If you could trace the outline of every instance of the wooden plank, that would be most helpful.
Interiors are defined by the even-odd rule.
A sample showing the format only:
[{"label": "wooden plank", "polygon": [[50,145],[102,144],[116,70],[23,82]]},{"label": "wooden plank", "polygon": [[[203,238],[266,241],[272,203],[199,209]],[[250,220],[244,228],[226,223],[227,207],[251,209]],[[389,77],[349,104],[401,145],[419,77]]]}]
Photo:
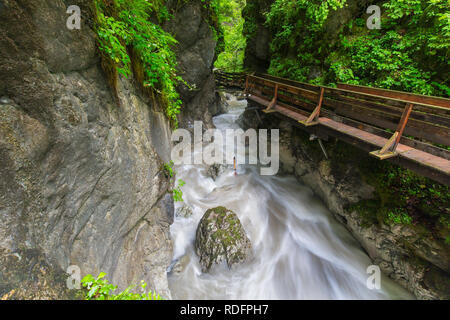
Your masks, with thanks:
[{"label": "wooden plank", "polygon": [[257,103],[266,107],[269,106],[270,102],[269,100],[266,100],[254,95],[250,95],[247,99],[249,99]]},{"label": "wooden plank", "polygon": [[[355,119],[344,117],[329,111],[330,110],[323,109],[322,114],[326,117],[330,118],[334,120],[360,129],[381,136],[388,139],[392,134],[380,128]],[[449,151],[435,146],[425,142],[419,141],[403,136],[399,142],[403,144],[450,160],[450,153]],[[315,106],[300,100],[278,93],[279,104],[285,102],[294,106],[303,108],[303,110],[295,109],[307,115],[307,112],[313,111]],[[391,128],[393,131],[395,127],[395,124],[393,121]],[[372,119],[364,117],[363,120]]]},{"label": "wooden plank", "polygon": [[280,85],[279,86],[279,90],[302,96],[303,97],[312,101],[316,101],[319,97],[319,92],[316,92],[293,86],[287,84],[281,83],[274,81],[269,81],[263,78],[261,78],[256,76],[252,76],[249,78],[255,79],[255,83],[259,83],[269,87],[275,87],[276,84]]},{"label": "wooden plank", "polygon": [[[396,107],[403,109],[403,108],[408,101],[401,100],[379,96],[363,93],[356,92],[342,89],[329,88],[325,87],[325,91],[327,95],[332,95],[332,94],[350,97],[352,97],[359,100],[368,101],[385,105]],[[442,107],[429,105],[419,104],[415,104],[414,110],[418,111],[448,117],[450,117],[450,109]]]},{"label": "wooden plank", "polygon": [[[337,89],[329,87],[323,87],[329,90],[335,90],[335,92],[352,93],[357,94],[353,97],[370,98],[374,99],[373,101],[403,108],[405,102],[411,102],[412,99],[416,103],[414,109],[424,112],[432,112],[431,110],[437,111],[435,107],[441,107],[442,110],[436,112],[450,116],[450,112],[445,110],[445,109],[449,108],[450,100],[446,98],[426,96],[396,91],[359,86],[339,84],[342,86]],[[318,93],[320,90],[320,86],[313,85],[288,79],[265,74],[257,74],[257,76],[292,86],[301,88]],[[368,89],[366,93],[364,90],[358,90],[358,88],[364,88]],[[345,86],[348,86],[348,90],[346,90]]]},{"label": "wooden plank", "polygon": [[276,105],[274,108],[274,110],[294,120],[299,122],[301,121],[305,121],[307,120],[307,116],[305,115],[303,115],[296,110],[293,110],[289,108],[286,106],[280,105]]},{"label": "wooden plank", "polygon": [[425,165],[429,167],[433,168],[441,172],[446,175],[450,175],[450,161],[446,159],[438,157],[428,153],[415,149],[411,149],[400,154],[402,157],[415,162],[419,163],[421,165]]},{"label": "wooden plank", "polygon": [[[362,100],[366,100],[391,106],[403,108],[406,102],[412,102],[409,100],[414,100],[415,104],[414,110],[426,113],[430,113],[444,115],[450,117],[450,111],[448,105],[450,103],[450,99],[442,98],[438,97],[424,96],[382,89],[378,89],[367,87],[348,85],[349,90],[343,89],[341,84],[341,88],[335,89],[336,88],[325,87],[327,93],[333,91],[336,93],[346,94]],[[263,74],[257,74],[256,77],[268,79],[288,85],[292,87],[297,87],[318,93],[321,87],[313,85],[279,77]],[[374,89],[373,91],[369,90],[366,92],[358,91],[357,88],[363,88]],[[380,92],[385,94],[376,94]]]},{"label": "wooden plank", "polygon": [[[325,110],[322,110],[323,116],[331,119],[359,129],[382,137],[388,139],[392,136],[392,133],[380,128],[358,121],[354,120],[331,113]],[[450,160],[450,151],[446,150],[430,144],[403,136],[402,135],[400,143],[416,149],[422,150],[423,151],[445,159]]]},{"label": "wooden plank", "polygon": [[406,126],[409,120],[410,115],[412,111],[413,105],[412,103],[411,103],[406,106],[401,118],[399,125],[398,125],[396,133],[398,133],[398,135],[395,139],[395,141],[393,147],[393,151],[395,151],[397,147],[404,132]]},{"label": "wooden plank", "polygon": [[262,74],[258,73],[256,75],[262,78],[264,78],[269,79],[273,81],[282,83],[287,85],[304,89],[318,93],[320,92],[320,87],[318,86],[309,84],[280,77],[270,75],[266,74]]},{"label": "wooden plank", "polygon": [[[450,175],[450,161],[407,146],[400,144],[397,150],[400,156],[406,159],[420,163],[422,165],[428,166],[437,170],[446,175]],[[327,118],[319,118],[320,124],[341,132],[352,136],[381,148],[387,141],[387,139],[382,138],[367,132],[339,123]]]},{"label": "wooden plank", "polygon": [[[306,101],[301,100],[290,95],[289,95],[281,88],[279,88],[278,93],[278,99],[285,102],[305,108],[310,111],[314,111],[315,105]],[[271,93],[273,89],[269,89],[263,88],[260,92],[265,96],[270,96]],[[286,93],[284,94],[283,95],[283,90]]]},{"label": "wooden plank", "polygon": [[[402,154],[397,157],[385,160],[387,161],[411,170],[421,175],[445,185],[450,186],[450,175],[448,174],[448,170],[443,170],[439,167],[445,167],[445,163],[440,166],[434,166],[430,163],[424,164],[420,163],[420,158],[413,148],[408,149],[407,146],[400,145],[399,148]],[[345,142],[368,152],[374,149],[374,147],[379,147],[389,139],[381,140],[374,144],[371,140],[363,139],[359,138],[351,134],[347,134],[347,130],[337,130],[332,126],[328,127],[321,124],[317,127],[304,127],[294,119],[277,112],[273,114],[282,118],[287,118],[304,131],[322,136],[333,136]],[[413,154],[408,157],[409,150]],[[441,160],[436,159],[438,163]],[[322,121],[324,118],[320,118]]]},{"label": "wooden plank", "polygon": [[255,82],[260,84],[263,85],[259,88],[265,87],[269,88],[273,88],[278,84],[278,88],[279,92],[283,92],[299,96],[305,99],[316,102],[319,96],[317,93],[302,89],[286,85],[280,84],[279,84],[276,82],[272,82],[262,81],[262,79],[257,79],[256,77]]},{"label": "wooden plank", "polygon": [[[382,147],[384,144],[392,134],[389,133],[381,129],[353,120],[330,114],[334,118],[327,118],[329,119],[337,123],[341,123],[347,126],[347,130],[340,130],[346,134],[353,135],[357,132],[365,131],[372,134],[371,136],[355,134],[355,138],[375,146]],[[415,149],[442,159],[450,160],[450,152],[448,151],[423,142],[413,140],[406,137],[401,137],[399,150],[403,153],[410,150]],[[295,121],[301,121],[307,119],[308,113],[305,111],[299,110],[291,106],[282,103],[278,103],[275,110]],[[263,106],[267,107],[270,101],[262,99],[253,95],[250,99]],[[348,127],[352,127],[358,129],[353,131],[348,130]],[[328,119],[322,116],[321,120]],[[448,177],[441,181],[447,181]],[[290,110],[290,112],[286,112],[285,110]],[[334,129],[331,125],[330,129]],[[433,179],[437,179],[435,175]],[[324,113],[328,113],[325,110]]]},{"label": "wooden plank", "polygon": [[[373,109],[378,109],[378,110],[401,116],[404,108],[393,106],[373,102],[365,100],[358,99],[333,92],[328,92],[327,96],[337,100],[343,101],[353,105],[361,105]],[[450,116],[438,115],[417,111],[416,108],[420,108],[420,106],[415,106],[411,115],[411,118],[422,121],[429,122],[432,124],[436,124],[448,127],[450,127]]]},{"label": "wooden plank", "polygon": [[450,108],[450,99],[440,97],[428,96],[410,93],[391,90],[354,85],[339,83],[337,88],[351,91],[381,96],[414,103],[421,104],[425,104],[429,105],[442,107],[446,108]]},{"label": "wooden plank", "polygon": [[307,120],[302,122],[302,124],[306,126],[310,126],[318,124],[318,121],[317,121],[320,115],[322,105],[324,96],[324,88],[321,88],[320,96],[319,99],[318,104],[317,106],[309,116]]},{"label": "wooden plank", "polygon": [[[328,107],[338,114],[373,125],[378,126],[385,129],[389,129],[395,131],[400,120],[398,116],[372,109],[367,108],[360,106],[352,105],[339,101],[325,98],[324,101],[324,106]],[[425,139],[431,142],[449,146],[450,142],[450,128],[439,126],[413,119],[410,119],[404,133],[407,135]]]},{"label": "wooden plank", "polygon": [[[331,88],[326,88],[327,92],[332,92],[334,98],[338,100],[342,100],[339,106],[328,106],[324,103],[326,107],[323,111],[323,115],[334,117],[342,120],[347,123],[375,132],[379,135],[390,135],[382,129],[386,129],[395,130],[401,115],[400,107],[404,107],[404,101],[375,96],[368,94],[363,94]],[[450,111],[442,108],[436,108],[425,105],[415,105],[411,117],[413,125],[408,124],[405,130],[405,134],[410,135],[440,144],[447,145],[450,140],[449,129],[442,127],[448,126],[448,122]],[[296,88],[292,86],[293,82],[287,82],[291,84],[279,86],[278,98],[280,102],[277,106],[284,102],[295,105],[295,110],[300,110],[296,107],[311,110],[313,105],[301,99],[312,100],[314,96],[314,92],[306,90],[306,96],[301,95],[303,88]],[[403,136],[400,141],[400,145],[405,143],[410,147],[418,148],[424,152],[429,152],[436,156],[448,159],[449,155],[448,151],[431,145],[421,141],[417,141]],[[267,88],[274,87],[276,81],[268,81],[254,76],[254,85],[261,90],[252,89],[253,93],[264,96],[267,95],[270,101],[270,93]],[[363,105],[367,111],[368,107],[374,107],[379,111],[374,118],[372,109],[363,114],[358,106],[350,106],[356,103]],[[435,112],[438,114],[427,114],[422,110]],[[438,134],[438,139],[432,136]],[[337,111],[338,115],[332,113]],[[356,118],[353,114],[357,114]]]}]

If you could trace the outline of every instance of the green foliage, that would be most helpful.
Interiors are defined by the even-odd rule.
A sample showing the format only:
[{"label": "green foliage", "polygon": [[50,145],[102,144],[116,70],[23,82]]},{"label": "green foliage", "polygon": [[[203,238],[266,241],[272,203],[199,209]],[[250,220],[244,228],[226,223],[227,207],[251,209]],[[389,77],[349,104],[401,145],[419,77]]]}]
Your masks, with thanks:
[{"label": "green foliage", "polygon": [[[183,202],[183,193],[181,189],[186,183],[183,180],[179,179],[178,181],[178,185],[172,190],[173,198],[175,202]],[[164,174],[165,172],[166,177],[170,179],[176,176],[176,172],[173,168],[174,163],[175,162],[171,161],[169,163],[165,163],[163,166]]]},{"label": "green foliage", "polygon": [[345,5],[345,0],[312,1],[300,0],[275,0],[267,15],[266,23],[274,34],[271,44],[272,57],[269,73],[302,81],[308,81],[315,84],[333,85],[339,82],[372,86],[430,95],[450,96],[449,77],[450,17],[448,0],[388,0],[382,4],[382,30],[369,30],[366,26],[367,14],[363,11],[345,26],[328,19],[331,13]]},{"label": "green foliage", "polygon": [[387,212],[387,216],[385,221],[388,225],[389,224],[410,225],[412,223],[412,219],[407,213],[402,211],[398,209],[394,209]]},{"label": "green foliage", "polygon": [[166,177],[171,178],[176,174],[173,168],[174,163],[175,162],[171,161],[168,163],[164,163],[163,168],[163,169],[165,173]]},{"label": "green foliage", "polygon": [[139,293],[141,294],[130,292],[137,286],[131,286],[121,292],[117,294],[112,294],[118,287],[112,284],[111,284],[105,279],[106,273],[101,272],[97,278],[94,277],[90,274],[86,275],[82,280],[82,284],[83,288],[87,289],[86,300],[163,300],[160,296],[150,291],[147,294],[145,291],[147,284],[141,280],[140,287],[143,293]]},{"label": "green foliage", "polygon": [[415,0],[409,1],[389,1],[384,4],[385,14],[382,19],[383,30],[373,30],[365,33],[361,21],[348,26],[350,35],[358,33],[358,37],[346,36],[341,37],[341,47],[333,55],[329,56],[327,61],[334,72],[335,81],[359,84],[407,91],[421,94],[449,96],[450,92],[448,85],[448,73],[443,72],[448,66],[448,54],[450,46],[450,17],[448,13],[448,2],[439,0],[427,1]]},{"label": "green foliage", "polygon": [[[225,46],[224,37],[224,31],[222,26],[220,22],[221,9],[227,0],[201,0],[203,7],[206,11],[206,17],[211,28],[214,34],[216,42],[217,42],[215,51],[217,56],[224,51]],[[187,2],[190,0],[185,0],[183,1]]]},{"label": "green foliage", "polygon": [[420,225],[424,227],[436,238],[445,239],[450,232],[450,208],[450,193],[448,187],[416,174],[411,171],[386,162],[381,162],[375,159],[370,159],[366,161],[359,161],[358,167],[363,177],[367,183],[375,187],[376,200],[363,200],[352,208],[358,211],[369,225],[375,223],[416,225]]},{"label": "green foliage", "polygon": [[[167,105],[166,112],[167,116],[177,125],[177,117],[182,103],[176,90],[176,86],[182,79],[176,73],[176,57],[171,47],[177,43],[171,35],[163,30],[158,23],[151,22],[155,19],[160,23],[167,20],[170,16],[162,0],[147,1],[143,0],[116,0],[112,1],[100,0],[94,0],[96,11],[95,27],[99,48],[118,72],[127,78],[132,72],[132,64],[140,69],[142,73],[137,75],[138,80],[142,80],[142,85],[160,94]],[[137,57],[138,61],[133,61],[133,57]]]},{"label": "green foliage", "polygon": [[224,36],[225,44],[223,52],[219,55],[214,67],[230,72],[239,72],[243,70],[243,64],[246,40],[243,34],[244,20],[241,13],[242,9],[245,5],[245,0],[217,0],[216,3],[219,22],[224,31]]},{"label": "green foliage", "polygon": [[185,185],[185,183],[183,180],[179,179],[178,181],[178,185],[177,187],[173,189],[173,198],[175,202],[183,202],[183,193],[181,189],[181,187]]},{"label": "green foliage", "polygon": [[326,50],[327,44],[321,41],[325,36],[324,24],[330,12],[342,8],[346,1],[344,0],[311,1],[303,0],[276,0],[272,5],[270,10],[266,16],[266,23],[273,33],[273,39],[271,43],[272,58],[269,73],[302,81],[307,81],[313,66],[321,66],[323,58],[322,53]]},{"label": "green foliage", "polygon": [[[450,235],[450,193],[448,187],[427,178],[420,176],[409,170],[388,162],[369,157],[366,152],[339,140],[330,139],[326,145],[331,168],[336,181],[349,179],[349,175],[358,177],[374,188],[372,199],[363,199],[356,203],[349,205],[346,209],[350,211],[356,211],[361,217],[363,227],[386,224],[390,225],[397,224],[408,225],[416,229],[421,233],[443,241]],[[309,134],[302,131],[297,131],[301,138],[302,146],[314,162],[318,163],[324,158],[318,143],[309,142]],[[355,169],[349,172],[349,168]]]}]

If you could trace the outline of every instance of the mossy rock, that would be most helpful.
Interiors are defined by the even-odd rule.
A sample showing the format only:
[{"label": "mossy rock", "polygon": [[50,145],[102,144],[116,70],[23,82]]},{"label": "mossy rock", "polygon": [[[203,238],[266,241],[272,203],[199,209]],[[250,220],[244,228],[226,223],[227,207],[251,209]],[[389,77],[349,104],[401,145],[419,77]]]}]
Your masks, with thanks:
[{"label": "mossy rock", "polygon": [[207,210],[200,222],[197,228],[195,246],[196,252],[199,257],[203,272],[208,272],[214,264],[218,264],[225,260],[229,268],[236,264],[244,262],[251,252],[251,244],[239,219],[234,212],[223,207],[218,207]]}]

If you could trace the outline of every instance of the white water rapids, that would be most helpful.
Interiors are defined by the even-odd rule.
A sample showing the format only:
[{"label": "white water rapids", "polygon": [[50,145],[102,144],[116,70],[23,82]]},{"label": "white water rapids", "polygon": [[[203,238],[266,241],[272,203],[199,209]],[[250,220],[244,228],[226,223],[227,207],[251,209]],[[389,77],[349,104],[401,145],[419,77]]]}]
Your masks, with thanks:
[{"label": "white water rapids", "polygon": [[[195,211],[190,218],[176,217],[171,229],[171,235],[174,242],[174,262],[184,256],[184,269],[179,273],[169,273],[169,286],[173,299],[410,299],[414,297],[385,276],[381,277],[381,290],[369,290],[366,284],[369,275],[366,271],[372,262],[356,241],[344,227],[336,221],[324,205],[309,188],[302,185],[293,177],[283,176],[260,176],[257,166],[240,166],[236,177],[231,168],[214,180],[206,175],[206,165],[184,165],[176,167],[177,178],[185,181],[186,185],[182,187],[184,202]],[[253,254],[251,260],[230,270],[224,265],[218,266],[209,273],[202,273],[198,258],[193,250],[197,225],[206,210],[218,206],[224,206],[234,211],[240,219],[253,246]],[[214,122],[218,129],[238,128],[236,121],[246,106],[246,102],[233,102],[234,106],[229,113],[215,117]]]}]

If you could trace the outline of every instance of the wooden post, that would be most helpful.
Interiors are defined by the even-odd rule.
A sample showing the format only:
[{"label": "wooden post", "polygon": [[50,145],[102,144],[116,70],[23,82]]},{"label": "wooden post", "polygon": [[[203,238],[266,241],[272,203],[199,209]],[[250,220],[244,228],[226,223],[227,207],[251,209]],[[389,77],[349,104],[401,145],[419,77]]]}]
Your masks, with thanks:
[{"label": "wooden post", "polygon": [[410,115],[412,111],[413,105],[414,104],[410,103],[408,104],[407,104],[402,115],[402,117],[399,124],[396,132],[398,132],[398,136],[396,137],[392,150],[394,153],[399,143],[402,136],[407,123],[409,119]]},{"label": "wooden post", "polygon": [[246,77],[245,85],[244,96],[248,94],[249,77],[249,76],[248,74]]},{"label": "wooden post", "polygon": [[278,83],[276,83],[275,86],[274,92],[274,96],[272,100],[268,106],[263,112],[267,113],[274,112],[274,110],[272,110],[275,106],[277,102],[278,94]]},{"label": "wooden post", "polygon": [[383,147],[381,150],[374,151],[370,153],[372,155],[382,160],[397,156],[396,150],[398,145],[400,141],[413,108],[413,103],[407,103],[404,110],[396,131]]},{"label": "wooden post", "polygon": [[304,121],[301,121],[299,122],[306,126],[311,126],[315,125],[319,123],[318,120],[320,115],[320,111],[323,103],[324,93],[324,89],[322,86],[320,93],[318,104],[317,106],[311,114],[308,119]]}]

